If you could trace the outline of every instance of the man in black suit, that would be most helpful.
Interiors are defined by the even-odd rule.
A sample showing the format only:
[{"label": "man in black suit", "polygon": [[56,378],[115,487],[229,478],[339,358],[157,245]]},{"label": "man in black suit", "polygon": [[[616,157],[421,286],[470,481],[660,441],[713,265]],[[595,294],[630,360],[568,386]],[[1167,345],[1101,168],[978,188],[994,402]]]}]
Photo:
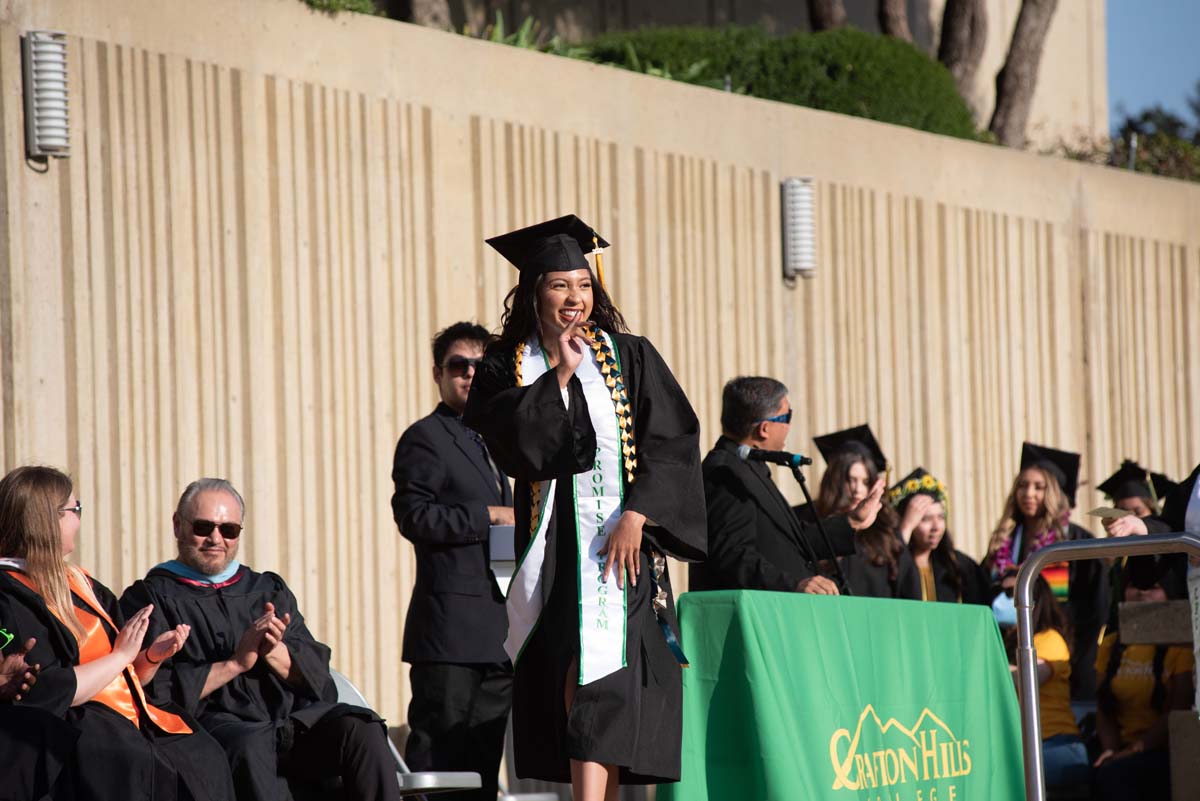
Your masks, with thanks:
[{"label": "man in black suit", "polygon": [[489,567],[489,526],[513,524],[512,495],[508,480],[496,467],[479,436],[462,424],[461,415],[489,333],[479,325],[463,322],[444,329],[433,340],[433,375],[442,399],[433,413],[413,424],[402,436],[394,453],[392,513],[402,535],[414,544],[417,558],[417,577],[405,625],[402,659],[410,664],[411,696],[406,760],[412,770],[477,771],[483,780],[478,792],[446,795],[455,799],[494,799],[511,696],[512,668],[502,646],[508,628],[504,600]]},{"label": "man in black suit", "polygon": [[[806,592],[816,594],[838,594],[837,583],[819,573],[817,561],[831,557],[816,526],[801,522],[774,482],[765,463],[740,460],[737,452],[740,445],[769,450],[782,450],[789,432],[792,413],[786,385],[767,377],[737,377],[724,387],[721,420],[723,433],[703,462],[708,524],[709,550],[707,562],[689,566],[689,587],[693,590],[749,589]],[[854,554],[854,531],[872,525],[881,503],[883,481],[881,477],[862,502],[847,515],[837,515],[822,520],[835,556]]]}]

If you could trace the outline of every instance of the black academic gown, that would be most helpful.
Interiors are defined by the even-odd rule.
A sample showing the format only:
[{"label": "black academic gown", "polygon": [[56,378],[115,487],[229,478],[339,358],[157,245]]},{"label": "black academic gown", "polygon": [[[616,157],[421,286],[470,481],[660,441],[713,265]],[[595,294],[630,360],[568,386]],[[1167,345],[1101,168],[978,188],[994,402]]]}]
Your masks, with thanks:
[{"label": "black academic gown", "polygon": [[76,796],[72,772],[76,759],[76,748],[79,732],[62,718],[40,708],[5,703],[0,705],[0,762],[4,767],[3,786],[0,790],[0,799],[14,801],[72,801]]},{"label": "black academic gown", "polygon": [[[74,636],[49,610],[40,596],[5,572],[0,572],[0,618],[17,643],[33,637],[38,641],[26,660],[41,665],[37,682],[15,706],[34,707],[62,718],[77,734],[73,764],[74,791],[65,795],[59,778],[55,797],[72,797],[81,801],[123,801],[127,799],[174,799],[181,783],[196,800],[234,801],[234,790],[222,750],[188,713],[166,702],[156,706],[179,716],[193,729],[193,734],[168,734],[157,729],[141,710],[141,728],[95,700],[71,707],[76,688],[74,667],[79,664],[79,645]],[[93,591],[103,610],[120,627],[125,620],[111,591],[92,578]],[[62,759],[64,743],[57,742],[57,750],[47,751],[46,760]],[[115,642],[118,630],[102,623],[110,642]],[[87,611],[90,607],[86,601],[72,594],[75,605]],[[44,774],[49,768],[25,765],[21,769]]]},{"label": "black academic gown", "polygon": [[[817,575],[816,559],[830,558],[816,524],[803,521],[792,509],[774,482],[766,465],[744,461],[737,457],[738,443],[722,435],[704,459],[703,472],[708,524],[708,558],[702,563],[689,565],[689,589],[693,591],[747,589],[793,592],[801,580]],[[846,517],[842,515],[822,519],[835,555],[854,554],[854,534]]]},{"label": "black academic gown", "polygon": [[952,580],[950,567],[939,553],[931,554],[931,565],[933,569],[936,594],[936,600],[940,602],[990,605],[992,598],[988,595],[989,583],[982,569],[972,558],[960,551],[954,549],[953,556],[958,568],[958,573],[961,584],[961,593],[955,586]]},{"label": "black academic gown", "polygon": [[887,564],[875,564],[864,552],[845,557],[840,560],[840,566],[851,594],[858,597],[890,598],[895,599],[921,600],[920,576],[914,561],[906,548],[898,551],[894,577],[892,571]]},{"label": "black academic gown", "polygon": [[[686,560],[704,559],[706,549],[705,522],[698,447],[698,421],[684,393],[657,351],[645,338],[613,334],[630,403],[637,454],[635,481],[625,485],[624,508],[646,515],[638,585],[627,586],[626,667],[577,689],[569,716],[563,703],[565,675],[578,654],[578,576],[571,476],[591,468],[597,445],[580,380],[573,376],[568,386],[569,406],[565,408],[553,370],[526,387],[516,386],[513,350],[491,346],[477,369],[463,422],[482,434],[497,465],[518,482],[514,494],[518,554],[524,551],[531,533],[530,482],[559,478],[547,538],[543,581],[551,586],[541,618],[515,669],[513,715],[517,774],[524,778],[570,782],[570,758],[619,765],[621,784],[676,782],[680,775],[682,700],[680,667],[670,651],[651,605],[650,549]],[[664,574],[661,588],[667,592],[666,623],[679,636],[668,574]]]},{"label": "black academic gown", "polygon": [[[172,701],[195,715],[226,751],[240,801],[280,801],[293,798],[286,779],[287,756],[297,732],[312,728],[327,715],[354,714],[369,720],[380,720],[371,710],[336,703],[336,691],[329,668],[330,649],[315,639],[306,626],[294,595],[280,576],[269,572],[260,574],[242,565],[232,579],[219,586],[194,584],[158,567],[125,591],[119,603],[127,614],[154,603],[147,641],[180,624],[191,625],[191,632],[181,651],[164,663],[146,691],[155,700]],[[263,660],[201,700],[200,696],[212,664],[232,657],[243,634],[263,612],[266,602],[273,602],[277,616],[292,615],[283,640],[304,686],[295,687],[282,681]]]}]

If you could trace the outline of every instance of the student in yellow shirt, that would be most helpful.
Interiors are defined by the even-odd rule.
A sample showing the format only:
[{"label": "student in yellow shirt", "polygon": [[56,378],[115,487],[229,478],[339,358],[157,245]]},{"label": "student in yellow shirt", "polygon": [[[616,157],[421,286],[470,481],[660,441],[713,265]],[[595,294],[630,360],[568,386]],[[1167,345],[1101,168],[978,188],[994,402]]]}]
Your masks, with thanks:
[{"label": "student in yellow shirt", "polygon": [[[1194,658],[1188,647],[1121,643],[1117,634],[1109,634],[1098,649],[1096,668],[1101,683],[1098,689],[1097,731],[1102,751],[1094,766],[1094,798],[1113,801],[1170,797],[1170,768],[1167,744],[1169,711],[1176,709],[1189,709],[1192,701]],[[1123,596],[1126,602],[1163,601],[1180,592],[1168,581],[1172,593],[1165,591],[1160,577],[1139,569],[1143,565],[1154,565],[1154,560],[1140,557],[1130,560],[1124,575]]]},{"label": "student in yellow shirt", "polygon": [[[1087,752],[1070,705],[1070,679],[1069,624],[1047,581],[1039,575],[1034,584],[1033,643],[1037,658],[1045,782],[1048,787],[1056,787],[1086,784],[1089,780],[1090,768]],[[1005,589],[1016,580],[1006,576],[1002,585]]]}]

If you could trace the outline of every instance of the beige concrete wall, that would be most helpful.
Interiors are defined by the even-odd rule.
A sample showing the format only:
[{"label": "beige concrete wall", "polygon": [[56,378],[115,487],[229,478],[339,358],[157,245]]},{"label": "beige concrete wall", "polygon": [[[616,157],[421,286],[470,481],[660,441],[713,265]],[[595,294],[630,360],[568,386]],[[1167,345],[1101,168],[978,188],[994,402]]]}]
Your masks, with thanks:
[{"label": "beige concrete wall", "polygon": [[[807,3],[793,0],[724,0],[717,2],[674,0],[646,3],[629,0],[450,0],[455,29],[482,32],[500,10],[509,29],[531,16],[549,33],[555,33],[570,41],[581,41],[600,32],[652,25],[758,25],[775,34],[809,29]],[[1108,134],[1106,21],[1105,0],[1070,0],[1059,3],[1046,40],[1028,131],[1031,149],[1041,151],[1065,141],[1077,145],[1083,138],[1095,142]],[[1022,0],[985,0],[989,32],[973,90],[967,96],[981,129],[986,129],[995,106],[995,78],[1004,63]],[[908,16],[915,43],[936,58],[945,0],[908,0]],[[878,0],[843,0],[850,25],[878,33]]]},{"label": "beige concrete wall", "polygon": [[[1126,455],[1178,476],[1200,452],[1200,339],[1200,191],[1200,187],[1050,159],[673,83],[367,17],[324,17],[291,0],[141,3],[137,0],[0,1],[0,469],[35,460],[69,468],[87,507],[78,559],[117,590],[171,554],[169,514],[184,483],[201,474],[226,475],[245,490],[249,505],[244,560],[282,573],[298,592],[313,628],[387,717],[402,721],[408,694],[398,646],[413,575],[411,547],[397,535],[389,510],[391,453],[400,432],[435,404],[427,348],[434,329],[467,317],[494,327],[514,273],[482,244],[483,237],[564,212],[579,212],[611,240],[609,281],[632,326],[658,343],[698,409],[706,445],[716,438],[721,383],[738,373],[773,373],[792,386],[797,410],[790,446],[809,451],[811,435],[870,420],[898,471],[920,463],[949,483],[952,528],[964,550],[979,555],[1014,473],[1023,437],[1084,452],[1083,477],[1092,486]],[[42,166],[24,161],[18,35],[34,27],[69,33],[73,157]],[[778,185],[790,175],[812,176],[818,188],[819,274],[789,290],[780,281]],[[1099,499],[1085,487],[1081,507]]]}]

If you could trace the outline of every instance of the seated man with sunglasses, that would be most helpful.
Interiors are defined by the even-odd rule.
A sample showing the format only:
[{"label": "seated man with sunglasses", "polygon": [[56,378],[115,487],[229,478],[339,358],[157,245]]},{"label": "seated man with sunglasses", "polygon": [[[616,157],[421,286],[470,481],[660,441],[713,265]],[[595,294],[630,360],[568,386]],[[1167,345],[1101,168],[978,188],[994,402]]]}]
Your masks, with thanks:
[{"label": "seated man with sunglasses", "polygon": [[721,420],[722,434],[703,462],[708,531],[708,557],[706,562],[689,565],[689,587],[692,591],[746,589],[837,595],[840,589],[833,580],[821,574],[819,561],[855,553],[854,530],[871,527],[880,508],[882,480],[851,513],[822,519],[833,554],[816,527],[800,520],[773,480],[769,469],[762,461],[744,461],[739,454],[739,447],[776,451],[784,450],[793,414],[786,385],[769,377],[738,377],[728,382],[723,391]]},{"label": "seated man with sunglasses", "polygon": [[457,799],[495,800],[513,677],[503,645],[508,630],[504,599],[490,571],[489,546],[491,525],[513,525],[513,497],[508,480],[494,464],[481,438],[460,419],[489,334],[481,325],[461,321],[437,333],[432,342],[433,377],[441,400],[433,412],[410,425],[396,446],[392,477],[394,482],[393,515],[401,535],[414,545],[417,571],[404,629],[402,659],[410,664],[411,696],[405,759],[413,771],[473,771],[481,774],[482,788],[471,794],[456,794]]},{"label": "seated man with sunglasses", "polygon": [[173,701],[194,715],[227,752],[239,801],[284,801],[293,797],[287,780],[307,784],[340,777],[346,797],[370,800],[399,798],[399,788],[383,722],[370,710],[338,703],[329,665],[330,649],[313,637],[306,627],[295,597],[279,575],[257,572],[237,561],[245,508],[241,495],[224,479],[204,478],[191,483],[182,494],[173,519],[178,557],[157,566],[122,594],[122,610],[154,605],[147,641],[182,624],[191,628],[183,648],[161,665],[146,691],[153,700]]}]

